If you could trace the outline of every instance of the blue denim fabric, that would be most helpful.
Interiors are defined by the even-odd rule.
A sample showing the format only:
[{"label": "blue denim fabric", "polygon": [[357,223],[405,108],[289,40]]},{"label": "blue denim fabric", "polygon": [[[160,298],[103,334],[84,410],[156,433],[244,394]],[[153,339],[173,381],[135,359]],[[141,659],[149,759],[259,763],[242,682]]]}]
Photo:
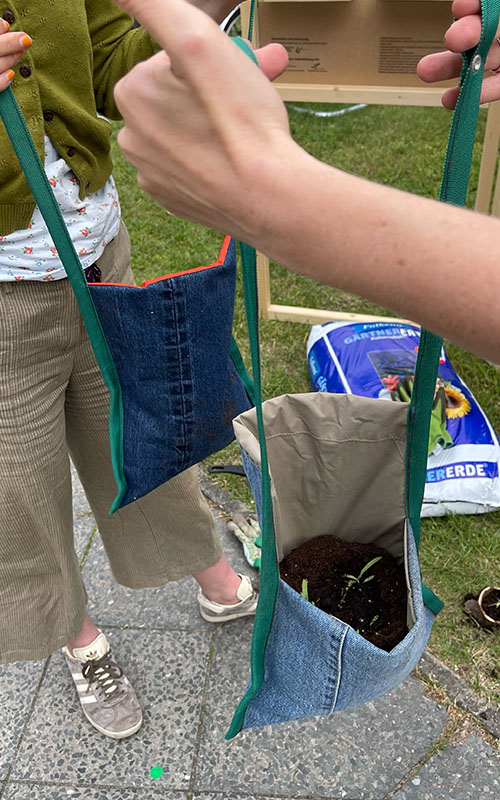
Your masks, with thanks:
[{"label": "blue denim fabric", "polygon": [[89,288],[114,360],[122,391],[124,419],[124,472],[128,487],[120,507],[139,498],[184,470],[230,443],[234,438],[232,421],[235,416],[250,408],[251,404],[230,355],[236,272],[235,245],[231,242],[223,264],[158,280],[143,287],[91,283]]},{"label": "blue denim fabric", "polygon": [[[280,581],[272,626],[266,648],[264,662],[264,682],[256,697],[249,703],[244,720],[244,728],[327,714],[371,700],[395,687],[408,675],[418,662],[425,648],[435,615],[423,605],[419,564],[413,535],[410,529],[408,537],[408,569],[413,597],[416,622],[405,638],[390,652],[379,649],[359,635],[348,625],[312,605],[285,583]],[[244,466],[260,513],[261,502],[260,469],[246,453],[242,451]]]}]

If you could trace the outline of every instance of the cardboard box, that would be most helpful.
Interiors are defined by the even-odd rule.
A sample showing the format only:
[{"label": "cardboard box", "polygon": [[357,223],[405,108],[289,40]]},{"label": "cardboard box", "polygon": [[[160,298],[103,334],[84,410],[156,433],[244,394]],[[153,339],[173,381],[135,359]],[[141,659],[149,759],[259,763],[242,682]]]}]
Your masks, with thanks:
[{"label": "cardboard box", "polygon": [[323,84],[369,86],[425,86],[416,75],[416,65],[422,56],[445,49],[443,42],[444,33],[453,20],[450,0],[351,0],[347,2],[260,2],[258,9],[258,29],[261,44],[280,41],[289,52],[289,67],[277,82],[304,84]]}]

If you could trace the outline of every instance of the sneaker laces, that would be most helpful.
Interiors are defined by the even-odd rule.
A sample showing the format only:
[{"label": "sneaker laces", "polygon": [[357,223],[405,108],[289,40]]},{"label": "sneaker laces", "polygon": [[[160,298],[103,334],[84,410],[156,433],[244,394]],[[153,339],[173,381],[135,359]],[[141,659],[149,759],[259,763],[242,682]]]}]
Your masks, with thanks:
[{"label": "sneaker laces", "polygon": [[86,661],[82,669],[82,675],[88,680],[87,693],[89,692],[93,682],[96,683],[101,698],[106,701],[116,698],[125,692],[118,682],[123,675],[122,669],[115,663],[111,657],[111,651],[109,651],[98,659],[90,659]]}]

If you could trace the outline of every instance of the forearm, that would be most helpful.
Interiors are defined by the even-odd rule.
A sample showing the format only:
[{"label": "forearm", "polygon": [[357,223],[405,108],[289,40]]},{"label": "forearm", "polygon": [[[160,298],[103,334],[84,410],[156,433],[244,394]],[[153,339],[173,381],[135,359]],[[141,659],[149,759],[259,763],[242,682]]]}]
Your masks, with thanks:
[{"label": "forearm", "polygon": [[287,158],[288,169],[269,170],[260,196],[267,199],[261,213],[260,231],[248,233],[254,245],[282,265],[337,287],[363,296],[500,364],[500,316],[498,308],[500,293],[500,270],[497,263],[500,228],[499,220],[368,182],[327,166],[300,151]]}]

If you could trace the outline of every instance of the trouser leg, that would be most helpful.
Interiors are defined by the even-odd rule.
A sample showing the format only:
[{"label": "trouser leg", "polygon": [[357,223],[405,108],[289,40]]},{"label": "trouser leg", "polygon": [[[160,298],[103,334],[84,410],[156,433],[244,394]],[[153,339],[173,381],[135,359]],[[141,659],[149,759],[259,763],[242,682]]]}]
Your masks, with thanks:
[{"label": "trouser leg", "polygon": [[64,644],[79,631],[85,615],[86,597],[73,544],[70,471],[66,444],[64,412],[65,392],[73,366],[73,348],[78,335],[79,321],[74,309],[66,304],[65,280],[52,283],[26,282],[0,284],[0,662],[43,658]]}]

